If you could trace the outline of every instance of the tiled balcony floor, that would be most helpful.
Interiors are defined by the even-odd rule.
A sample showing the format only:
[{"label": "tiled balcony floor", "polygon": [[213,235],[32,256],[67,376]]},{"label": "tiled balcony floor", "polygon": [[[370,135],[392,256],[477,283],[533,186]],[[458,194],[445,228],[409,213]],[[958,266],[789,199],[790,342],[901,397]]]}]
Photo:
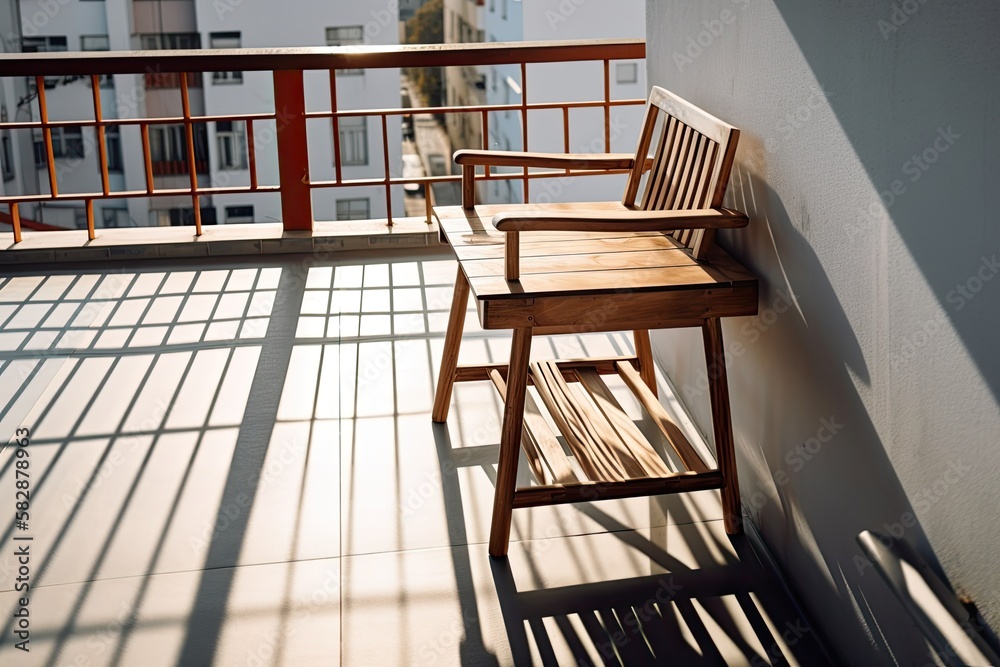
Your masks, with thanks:
[{"label": "tiled balcony floor", "polygon": [[[163,665],[752,664],[825,664],[818,638],[744,538],[730,540],[722,530],[721,509],[715,492],[516,511],[509,560],[490,561],[486,548],[499,436],[500,401],[488,383],[459,384],[448,426],[434,426],[428,418],[456,266],[441,253],[389,258],[349,255],[319,264],[310,256],[92,266],[0,278],[0,432],[8,439],[20,425],[30,428],[31,511],[27,532],[12,525],[16,460],[9,445],[0,456],[1,555],[0,560],[0,665]],[[13,648],[11,615],[16,608],[14,537],[29,535],[31,548],[30,654]],[[624,354],[632,349],[629,336],[600,334],[536,340],[533,353],[540,357]],[[506,360],[509,336],[482,332],[471,315],[461,362]]]}]

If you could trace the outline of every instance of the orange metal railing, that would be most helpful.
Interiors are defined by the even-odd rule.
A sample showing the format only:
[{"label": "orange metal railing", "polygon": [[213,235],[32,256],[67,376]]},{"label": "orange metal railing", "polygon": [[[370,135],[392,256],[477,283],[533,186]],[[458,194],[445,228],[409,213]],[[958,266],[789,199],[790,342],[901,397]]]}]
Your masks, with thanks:
[{"label": "orange metal railing", "polygon": [[[314,189],[368,186],[384,186],[388,225],[393,221],[391,186],[415,183],[424,185],[427,195],[427,222],[431,222],[432,183],[461,181],[461,175],[401,177],[391,176],[388,137],[388,117],[406,114],[473,114],[481,116],[484,149],[489,135],[489,111],[511,111],[521,115],[523,150],[528,150],[529,111],[562,110],[564,149],[570,151],[570,108],[602,108],[604,115],[604,150],[611,152],[611,108],[645,104],[645,99],[610,99],[610,62],[645,58],[645,43],[641,40],[593,40],[581,41],[363,47],[349,47],[15,54],[0,59],[0,76],[25,76],[34,79],[39,121],[0,122],[0,131],[22,129],[40,130],[45,151],[49,193],[0,197],[0,205],[9,207],[15,242],[21,242],[21,204],[69,200],[84,201],[89,238],[95,238],[93,201],[139,197],[190,196],[197,235],[202,234],[200,198],[213,195],[248,193],[279,193],[285,230],[311,230],[314,223],[311,194]],[[341,110],[338,102],[336,70],[494,65],[519,64],[522,95],[518,104]],[[222,71],[272,71],[276,108],[273,113],[192,116],[189,88],[200,84],[203,73]],[[208,187],[198,184],[198,173],[205,172],[205,160],[196,158],[194,124],[221,121],[246,122],[249,186]],[[180,117],[130,118],[105,118],[101,112],[100,79],[113,74],[143,74],[144,81],[180,87],[182,113]],[[580,61],[603,62],[603,100],[529,103],[527,64]],[[101,191],[82,193],[60,193],[51,131],[55,128],[96,128]],[[380,117],[383,149],[384,175],[380,178],[344,179],[338,133],[340,118]],[[111,191],[104,131],[109,126],[139,126],[145,171],[145,190]],[[93,120],[50,121],[44,79],[52,75],[90,77],[93,94]],[[335,177],[332,181],[310,180],[307,119],[331,118]],[[279,185],[259,184],[253,124],[273,120],[276,126]],[[187,163],[183,166],[152,161],[149,131],[151,126],[183,124]],[[311,70],[329,71],[331,111],[306,111],[303,72]],[[497,173],[486,167],[484,179],[521,179],[525,202],[529,197],[529,182],[533,179],[594,173],[580,170]],[[189,174],[189,188],[157,186],[154,176],[167,173]]]}]

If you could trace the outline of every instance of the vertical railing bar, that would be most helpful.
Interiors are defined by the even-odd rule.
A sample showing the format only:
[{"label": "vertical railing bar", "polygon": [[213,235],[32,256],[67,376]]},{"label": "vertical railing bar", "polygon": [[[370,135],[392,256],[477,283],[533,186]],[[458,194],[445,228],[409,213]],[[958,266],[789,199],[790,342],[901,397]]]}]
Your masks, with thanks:
[{"label": "vertical railing bar", "polygon": [[334,155],[335,179],[337,183],[342,183],[342,175],[341,152],[339,126],[339,111],[337,91],[336,69],[330,69],[330,76],[331,105],[332,117],[332,124]]},{"label": "vertical railing bar", "polygon": [[10,209],[12,220],[12,224],[15,243],[19,243],[22,241],[19,205],[16,201],[10,204]]},{"label": "vertical railing bar", "polygon": [[58,195],[58,188],[52,141],[52,137],[51,128],[49,124],[45,90],[45,81],[44,76],[37,76],[35,77],[39,111],[39,117],[42,128],[43,136],[43,142],[45,146],[47,161],[47,168],[51,197],[55,199]]},{"label": "vertical railing bar", "polygon": [[604,125],[605,153],[611,153],[610,136],[610,60],[606,59],[603,61],[604,67]]},{"label": "vertical railing bar", "polygon": [[140,126],[141,139],[143,152],[147,194],[153,194],[154,190],[154,181],[152,168],[149,133],[149,127],[147,123],[142,123]]},{"label": "vertical railing bar", "polygon": [[382,136],[383,152],[384,158],[385,180],[386,199],[387,223],[389,227],[393,226],[391,198],[390,164],[387,127],[387,114],[381,113]]},{"label": "vertical railing bar", "polygon": [[193,211],[195,221],[196,235],[201,237],[202,231],[197,179],[196,162],[196,156],[194,142],[193,125],[191,115],[188,80],[188,73],[182,73],[181,78],[182,112],[185,124],[185,132],[188,156],[190,184],[192,193]]},{"label": "vertical railing bar", "polygon": [[87,221],[88,240],[94,240],[96,235],[95,228],[93,206],[93,199],[87,198],[89,199],[85,199],[85,206]]},{"label": "vertical railing bar", "polygon": [[[489,150],[489,133],[488,110],[484,109],[481,113],[482,123],[482,150]],[[485,164],[484,167],[484,179],[491,179],[491,168],[489,164]]]},{"label": "vertical railing bar", "polygon": [[[564,142],[564,153],[569,154],[570,152],[569,105],[562,106]],[[571,170],[568,165],[565,172],[569,174]]]},{"label": "vertical railing bar", "polygon": [[247,130],[248,165],[250,178],[250,186],[251,190],[258,190],[258,179],[256,165],[255,142],[254,138],[253,119],[246,120]]},{"label": "vertical railing bar", "polygon": [[425,205],[426,221],[428,225],[432,224],[433,194],[433,183],[429,182],[425,184]]},{"label": "vertical railing bar", "polygon": [[202,224],[200,208],[200,196],[197,194],[192,194],[193,212],[195,223],[196,233],[197,237],[202,235]]},{"label": "vertical railing bar", "polygon": [[[526,74],[526,62],[520,62],[521,84],[521,103],[522,125],[522,150],[526,152],[529,150],[528,145],[527,85]],[[523,166],[523,203],[529,203],[529,189],[528,168]]]},{"label": "vertical railing bar", "polygon": [[110,195],[107,155],[106,138],[106,130],[103,123],[99,79],[99,75],[91,75],[93,99],[94,115],[96,124],[95,129],[97,135],[99,166],[101,174],[102,193],[106,196]]}]

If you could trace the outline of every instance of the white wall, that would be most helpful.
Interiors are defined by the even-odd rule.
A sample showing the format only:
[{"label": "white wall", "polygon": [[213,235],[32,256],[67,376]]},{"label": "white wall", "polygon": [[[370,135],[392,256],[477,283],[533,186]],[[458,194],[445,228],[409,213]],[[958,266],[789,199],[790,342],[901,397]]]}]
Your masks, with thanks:
[{"label": "white wall", "polygon": [[[909,14],[886,3],[713,0],[696,3],[671,1],[647,2],[648,77],[743,129],[729,201],[751,215],[751,227],[722,237],[762,278],[760,316],[725,322],[733,412],[743,501],[810,613],[845,664],[929,664],[927,649],[876,573],[861,562],[855,538],[863,529],[892,530],[942,567],[957,591],[970,595],[994,626],[1000,625],[1000,511],[1000,413],[996,399],[1000,388],[1000,278],[993,258],[1000,253],[1000,230],[993,200],[999,173],[1000,52],[996,41],[1000,4],[988,1],[904,2]],[[703,429],[710,430],[700,338],[695,331],[656,334],[656,355]],[[935,163],[919,167],[912,156],[925,154]]]}]

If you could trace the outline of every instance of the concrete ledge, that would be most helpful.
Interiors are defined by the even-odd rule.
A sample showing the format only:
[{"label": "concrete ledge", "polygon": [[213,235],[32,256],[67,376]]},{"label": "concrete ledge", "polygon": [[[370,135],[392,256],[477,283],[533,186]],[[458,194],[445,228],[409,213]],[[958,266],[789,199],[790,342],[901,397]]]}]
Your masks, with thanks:
[{"label": "concrete ledge", "polygon": [[12,233],[0,233],[0,265],[155,258],[171,258],[298,253],[323,253],[393,247],[409,248],[439,246],[437,224],[428,225],[423,218],[404,218],[395,220],[391,228],[385,220],[317,222],[311,232],[285,232],[280,223],[224,225],[203,227],[203,236],[195,237],[193,227],[159,227],[108,229],[98,229],[95,240],[88,240],[86,230],[73,230],[53,232],[24,231],[22,242],[15,245]]}]

